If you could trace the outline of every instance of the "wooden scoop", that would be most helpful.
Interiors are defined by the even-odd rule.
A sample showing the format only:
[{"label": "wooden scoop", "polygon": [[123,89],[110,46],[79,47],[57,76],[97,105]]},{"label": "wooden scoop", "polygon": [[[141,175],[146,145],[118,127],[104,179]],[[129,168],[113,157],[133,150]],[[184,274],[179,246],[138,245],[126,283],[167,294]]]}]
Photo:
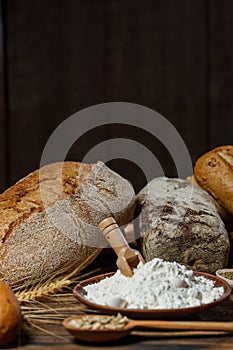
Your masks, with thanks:
[{"label": "wooden scoop", "polygon": [[104,235],[114,250],[118,257],[116,263],[121,273],[130,278],[133,274],[133,268],[136,268],[139,262],[145,263],[144,259],[138,251],[129,247],[128,243],[122,233],[114,218],[110,217],[105,219],[99,223],[99,227],[102,231]]},{"label": "wooden scoop", "polygon": [[[72,316],[68,318],[63,321],[63,326],[72,334],[78,339],[89,342],[106,342],[116,340],[122,338],[126,336],[132,331],[138,329],[145,329],[168,330],[180,330],[185,331],[189,330],[196,331],[216,331],[233,332],[233,322],[224,322],[202,321],[177,321],[155,320],[138,320],[128,319],[128,323],[121,328],[113,329],[85,329],[76,327],[70,324],[70,321],[74,319],[79,319],[83,317],[83,315],[76,316]],[[98,316],[96,315],[88,315],[89,318]]]}]

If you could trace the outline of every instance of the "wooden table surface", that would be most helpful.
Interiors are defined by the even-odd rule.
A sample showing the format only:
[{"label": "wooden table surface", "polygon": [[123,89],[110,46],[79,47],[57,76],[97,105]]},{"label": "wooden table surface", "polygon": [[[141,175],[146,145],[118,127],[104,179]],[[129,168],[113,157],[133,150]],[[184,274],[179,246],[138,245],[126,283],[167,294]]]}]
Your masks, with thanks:
[{"label": "wooden table surface", "polygon": [[[8,347],[9,349],[36,350],[50,349],[52,350],[59,349],[63,350],[86,349],[110,349],[114,347],[121,349],[162,349],[166,350],[179,349],[233,349],[233,335],[219,332],[212,334],[205,332],[190,332],[186,331],[182,332],[173,331],[143,332],[138,331],[117,342],[106,344],[86,344],[78,341],[63,328],[62,324],[62,320],[55,321],[50,324],[43,324],[39,322],[33,321],[37,326],[41,327],[45,330],[42,331],[30,325],[24,324],[19,336],[15,343]],[[233,294],[230,298],[214,308],[207,311],[205,313],[201,312],[198,314],[197,319],[206,320],[233,320]],[[78,303],[71,294],[67,298],[69,301],[69,307],[74,304],[74,310]],[[52,307],[62,307],[67,304],[62,301],[54,301]],[[77,314],[77,311],[72,312],[69,314]],[[51,302],[45,305],[51,307]],[[45,332],[51,332],[51,334],[46,334]]]},{"label": "wooden table surface", "polygon": [[[47,320],[45,324],[41,319],[30,319],[30,324],[25,321],[19,335],[14,344],[10,345],[4,349],[33,350],[49,350],[102,349],[108,350],[114,348],[125,350],[134,349],[184,350],[211,349],[233,349],[233,334],[220,332],[209,333],[205,332],[175,331],[159,331],[155,332],[145,331],[142,332],[136,331],[125,338],[111,343],[99,344],[84,343],[74,339],[74,337],[67,332],[62,325],[63,314],[60,314],[60,318],[56,319],[57,312],[56,310],[54,320]],[[67,310],[65,317],[82,312],[91,312],[87,308],[78,302],[73,296],[71,292],[69,292],[42,303],[30,304],[30,307],[43,308],[49,312],[58,308],[62,310]],[[204,312],[199,312],[194,319],[205,321],[228,321],[233,320],[233,293],[229,298],[215,307]],[[108,264],[108,268],[102,269],[101,267],[101,271],[105,272],[113,268]],[[101,260],[97,260],[98,266]]]},{"label": "wooden table surface", "polygon": [[186,336],[182,335],[178,336],[178,334],[174,336],[168,333],[164,335],[154,334],[149,337],[149,333],[144,335],[131,335],[119,341],[109,344],[85,344],[75,340],[61,327],[56,327],[56,333],[63,338],[59,339],[54,336],[47,335],[37,332],[31,330],[26,333],[22,333],[17,343],[10,347],[11,349],[34,350],[41,350],[46,349],[57,350],[94,349],[104,349],[106,350],[114,348],[125,350],[134,349],[152,349],[167,350],[210,349],[233,349],[233,336],[227,335],[204,335]]}]

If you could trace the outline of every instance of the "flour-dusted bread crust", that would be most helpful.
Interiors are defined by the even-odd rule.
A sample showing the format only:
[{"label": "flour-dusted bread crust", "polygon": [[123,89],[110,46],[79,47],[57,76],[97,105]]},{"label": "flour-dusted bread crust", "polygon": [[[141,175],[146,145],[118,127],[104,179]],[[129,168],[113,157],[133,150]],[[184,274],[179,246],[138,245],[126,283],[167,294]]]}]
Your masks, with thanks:
[{"label": "flour-dusted bread crust", "polygon": [[205,154],[197,160],[195,164],[194,171],[195,178],[199,186],[200,186],[212,195],[213,197],[219,204],[222,207],[229,213],[233,215],[233,151],[233,146],[221,146],[210,151]]},{"label": "flour-dusted bread crust", "polygon": [[229,253],[229,239],[223,223],[210,196],[205,191],[194,186],[184,180],[179,179],[155,178],[138,194],[137,199],[141,208],[140,220],[141,246],[143,255],[146,261],[148,261],[156,257],[169,261],[176,261],[196,270],[213,273],[218,269],[227,265]]},{"label": "flour-dusted bread crust", "polygon": [[53,274],[61,274],[79,267],[83,269],[97,256],[106,243],[101,232],[98,227],[98,223],[109,215],[113,215],[121,226],[131,220],[133,214],[135,202],[134,190],[129,182],[111,170],[101,162],[94,164],[84,164],[76,162],[52,163],[32,173],[0,195],[0,278],[13,287],[33,283]]},{"label": "flour-dusted bread crust", "polygon": [[[225,208],[223,208],[215,198],[211,196],[214,201],[215,205],[220,216],[223,221],[228,232],[232,232],[233,230],[233,215],[228,212]],[[194,175],[190,176],[186,179],[186,180],[192,184],[200,188],[203,188],[197,182]],[[209,193],[210,195],[212,194],[210,193]]]}]

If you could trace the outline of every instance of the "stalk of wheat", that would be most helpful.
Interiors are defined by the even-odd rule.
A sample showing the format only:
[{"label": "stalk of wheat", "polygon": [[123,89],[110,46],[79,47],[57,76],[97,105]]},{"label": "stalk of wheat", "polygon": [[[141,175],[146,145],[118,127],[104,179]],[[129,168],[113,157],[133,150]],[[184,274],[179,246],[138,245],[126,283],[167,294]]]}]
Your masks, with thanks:
[{"label": "stalk of wheat", "polygon": [[58,292],[62,291],[66,288],[70,286],[71,282],[71,280],[64,278],[60,279],[57,279],[57,280],[42,284],[38,284],[30,289],[28,290],[22,290],[15,293],[17,298],[20,303],[43,299],[47,298],[52,296]]},{"label": "stalk of wheat", "polygon": [[46,279],[46,278],[34,285],[29,287],[25,286],[23,289],[15,290],[15,294],[21,305],[21,311],[23,318],[23,327],[32,327],[49,335],[51,335],[62,340],[62,337],[49,330],[48,327],[55,325],[61,325],[63,320],[71,315],[76,315],[81,313],[96,312],[77,302],[72,293],[72,285],[85,278],[98,272],[100,269],[89,270],[88,272],[84,273],[80,272],[80,267],[71,273],[66,274],[62,277],[56,277],[54,275]]},{"label": "stalk of wheat", "polygon": [[[90,270],[85,273],[81,272],[88,266],[90,260],[92,260],[92,256],[91,256],[86,260],[74,270],[71,270],[69,266],[64,269],[59,270],[50,276],[44,276],[41,280],[37,282],[33,285],[29,285],[25,284],[19,287],[13,289],[14,292],[17,298],[20,303],[46,299],[56,295],[56,293],[61,292],[65,290],[70,291],[70,286],[75,283],[86,278],[88,276],[95,273],[101,269]],[[72,272],[66,272],[71,271]]]}]

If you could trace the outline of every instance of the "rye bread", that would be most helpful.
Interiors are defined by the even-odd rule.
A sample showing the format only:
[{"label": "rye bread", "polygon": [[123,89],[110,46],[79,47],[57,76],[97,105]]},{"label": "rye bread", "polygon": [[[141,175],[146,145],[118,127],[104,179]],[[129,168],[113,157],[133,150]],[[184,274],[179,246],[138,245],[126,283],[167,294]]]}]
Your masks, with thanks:
[{"label": "rye bread", "polygon": [[[233,230],[233,215],[229,213],[226,209],[223,208],[215,198],[211,196],[213,199],[218,212],[220,216],[223,221],[228,232],[231,233]],[[194,175],[190,176],[186,179],[186,180],[192,184],[200,188],[202,188],[201,185],[198,184]],[[209,194],[211,195],[210,192]]]},{"label": "rye bread", "polygon": [[217,211],[213,201],[207,192],[192,185],[187,181],[179,179],[170,179],[165,178],[155,178],[145,187],[141,190],[137,197],[137,200],[141,208],[141,213],[139,217],[139,221],[141,237],[141,246],[142,254],[147,262],[155,257],[161,258],[167,261],[176,261],[196,270],[213,273],[218,269],[227,265],[229,254],[229,239],[223,223]]},{"label": "rye bread", "polygon": [[6,281],[11,287],[34,283],[54,273],[64,273],[80,266],[80,270],[87,266],[101,251],[106,242],[97,224],[107,216],[113,215],[120,226],[129,222],[133,214],[135,202],[134,190],[130,183],[119,175],[111,170],[101,162],[94,164],[86,164],[75,162],[64,162],[51,164],[33,172],[0,195],[0,279]]}]

